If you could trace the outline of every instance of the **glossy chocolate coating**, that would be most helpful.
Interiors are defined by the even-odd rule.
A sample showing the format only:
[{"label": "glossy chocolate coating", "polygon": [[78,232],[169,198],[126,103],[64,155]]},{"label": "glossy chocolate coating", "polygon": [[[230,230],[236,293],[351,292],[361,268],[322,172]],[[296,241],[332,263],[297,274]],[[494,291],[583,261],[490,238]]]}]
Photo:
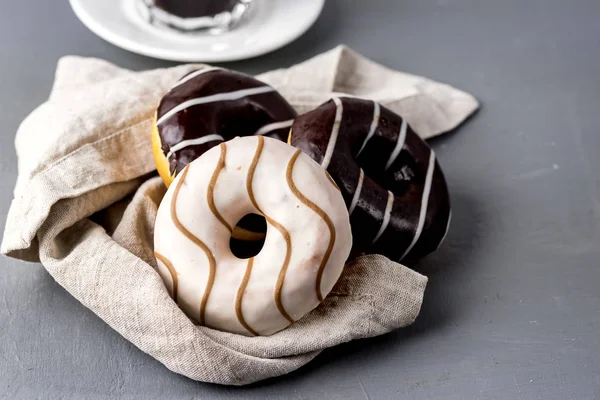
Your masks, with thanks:
[{"label": "glossy chocolate coating", "polygon": [[154,0],[155,5],[163,10],[182,18],[194,18],[206,16],[213,16],[222,12],[229,11],[238,3],[238,0]]},{"label": "glossy chocolate coating", "polygon": [[[166,157],[173,147],[183,141],[190,140],[213,134],[220,135],[226,141],[238,136],[254,135],[259,129],[269,124],[293,119],[297,115],[286,100],[277,92],[273,90],[269,92],[245,96],[238,99],[213,101],[188,107],[157,125],[161,143],[161,149]],[[175,87],[162,98],[157,110],[158,120],[175,107],[187,101],[251,88],[268,87],[265,83],[259,81],[250,76],[233,71],[216,69],[199,75]],[[218,145],[221,141],[211,141],[203,144],[189,146],[175,152],[168,158],[170,173],[174,175],[182,171],[185,166],[214,146]],[[288,139],[289,126],[271,131],[264,135],[284,141]]]},{"label": "glossy chocolate coating", "polygon": [[[401,136],[402,118],[384,107],[380,107],[379,119],[374,118],[375,105],[372,101],[350,98],[340,98],[342,113],[338,134],[327,169],[341,191],[348,208],[351,204],[358,187],[361,167],[364,172],[364,176],[357,201],[350,218],[353,233],[354,253],[362,252],[383,254],[393,260],[414,261],[435,250],[443,239],[447,230],[450,214],[449,195],[444,176],[436,160],[433,166],[429,197],[425,189],[426,178],[433,152],[427,144],[407,125],[404,143],[394,158],[393,152]],[[322,165],[331,137],[338,106],[331,100],[314,110],[298,117],[292,127],[291,144],[305,152]],[[393,193],[393,204],[387,225],[383,222],[388,201],[388,190]],[[423,197],[428,197],[420,235],[415,235],[418,229]],[[373,136],[366,140],[374,120],[378,121]],[[378,239],[373,243],[382,225],[384,230]]]}]

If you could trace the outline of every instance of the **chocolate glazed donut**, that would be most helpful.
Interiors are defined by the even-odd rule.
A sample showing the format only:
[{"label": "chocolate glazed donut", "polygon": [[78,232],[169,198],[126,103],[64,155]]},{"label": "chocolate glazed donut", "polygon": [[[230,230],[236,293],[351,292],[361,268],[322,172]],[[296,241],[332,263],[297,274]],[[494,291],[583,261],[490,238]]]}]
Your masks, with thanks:
[{"label": "chocolate glazed donut", "polygon": [[444,176],[432,150],[407,124],[401,117],[375,102],[352,98],[336,97],[312,111],[297,117],[292,126],[290,143],[305,152],[326,169],[340,189],[350,214],[353,237],[353,253],[363,252],[383,254],[393,260],[414,261],[437,249],[447,232],[451,214],[448,190]]},{"label": "chocolate glazed donut", "polygon": [[287,139],[289,129],[296,114],[290,104],[273,88],[245,74],[214,67],[208,67],[191,73],[182,78],[162,99],[157,109],[153,148],[155,158],[159,172],[168,186],[174,178],[185,166],[211,148],[238,136],[263,135],[284,141]]},{"label": "chocolate glazed donut", "polygon": [[[239,136],[264,135],[283,141],[287,140],[289,129],[297,114],[291,106],[274,88],[247,75],[215,67],[207,67],[184,76],[162,99],[157,109],[152,135],[153,155],[160,175],[167,186],[189,164],[207,151],[223,142]],[[244,241],[235,244],[237,253],[243,257],[253,255],[260,250],[266,230],[266,223],[262,217],[250,214],[242,220],[232,233],[234,239]]]}]

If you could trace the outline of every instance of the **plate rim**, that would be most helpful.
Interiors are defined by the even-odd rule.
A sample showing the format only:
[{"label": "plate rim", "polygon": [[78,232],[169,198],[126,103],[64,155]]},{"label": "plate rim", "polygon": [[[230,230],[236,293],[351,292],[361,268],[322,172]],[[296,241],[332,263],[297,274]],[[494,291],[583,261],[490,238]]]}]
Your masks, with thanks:
[{"label": "plate rim", "polygon": [[75,15],[82,23],[87,28],[93,33],[110,44],[134,53],[158,59],[179,62],[230,62],[254,58],[277,50],[296,40],[310,29],[314,24],[322,13],[325,2],[325,0],[312,0],[315,4],[315,11],[311,18],[306,20],[293,34],[279,41],[272,41],[269,45],[257,46],[245,52],[234,55],[227,55],[227,53],[215,53],[205,52],[193,54],[193,50],[184,54],[163,49],[158,49],[148,45],[136,42],[107,28],[91,16],[83,4],[87,0],[69,0],[69,3]]}]

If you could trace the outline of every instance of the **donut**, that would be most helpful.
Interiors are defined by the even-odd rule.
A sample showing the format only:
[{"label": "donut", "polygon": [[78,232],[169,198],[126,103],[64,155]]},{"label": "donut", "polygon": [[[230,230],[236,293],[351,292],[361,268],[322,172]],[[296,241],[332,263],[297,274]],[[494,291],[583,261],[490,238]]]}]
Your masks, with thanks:
[{"label": "donut", "polygon": [[157,170],[167,186],[185,166],[211,148],[237,136],[265,135],[283,141],[287,140],[289,130],[296,113],[289,103],[272,87],[245,74],[216,67],[207,67],[190,73],[182,78],[161,100],[157,108],[152,133],[152,148]]},{"label": "donut", "polygon": [[350,215],[354,245],[352,254],[364,252],[382,254],[395,261],[413,262],[438,248],[447,233],[451,217],[449,194],[444,176],[433,151],[411,128],[404,119],[376,102],[348,97],[335,97],[314,110],[297,117],[292,126],[289,143],[301,150],[323,166],[340,188]]},{"label": "donut", "polygon": [[[154,158],[159,174],[168,187],[173,179],[189,163],[211,148],[237,136],[263,135],[284,141],[288,139],[288,132],[296,113],[288,102],[273,88],[245,74],[216,67],[206,67],[190,73],[182,78],[162,99],[157,109],[152,134],[152,146]],[[261,219],[250,216],[239,224],[233,235],[234,240],[249,241],[259,241],[264,239],[265,226]],[[258,248],[256,244],[249,244],[240,243],[238,247]]]},{"label": "donut", "polygon": [[[329,178],[327,172],[307,155],[283,142],[263,136],[238,138],[220,143],[186,166],[175,178],[159,206],[154,233],[154,248],[159,272],[173,299],[188,316],[202,325],[229,332],[246,335],[269,335],[284,328],[316,307],[330,291],[340,275],[352,247],[351,227],[342,194]],[[232,228],[246,214],[261,214],[268,223],[264,246],[256,256],[246,259],[235,257],[229,245]]]}]

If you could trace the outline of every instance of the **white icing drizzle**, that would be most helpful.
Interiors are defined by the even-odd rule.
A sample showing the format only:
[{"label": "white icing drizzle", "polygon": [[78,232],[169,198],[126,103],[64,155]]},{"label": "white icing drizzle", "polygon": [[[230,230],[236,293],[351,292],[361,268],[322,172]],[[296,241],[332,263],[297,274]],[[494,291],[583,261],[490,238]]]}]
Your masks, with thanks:
[{"label": "white icing drizzle", "polygon": [[376,243],[387,227],[389,223],[394,200],[394,196],[392,192],[388,190],[388,197],[383,219],[382,224],[377,234],[372,242],[372,244]]},{"label": "white icing drizzle", "polygon": [[426,176],[425,185],[421,202],[421,206],[418,224],[412,241],[402,256],[400,260],[404,258],[418,241],[423,229],[425,218],[427,212],[428,202],[432,184],[433,173],[435,168],[435,153],[431,150],[430,156],[429,163]]},{"label": "white icing drizzle", "polygon": [[284,121],[276,122],[265,125],[259,129],[253,134],[256,135],[262,135],[266,134],[275,130],[286,128],[291,126],[294,120],[293,119],[289,119]]},{"label": "white icing drizzle", "polygon": [[377,102],[373,102],[374,106],[373,119],[371,124],[370,129],[357,155],[357,157],[358,157],[365,147],[367,143],[372,137],[374,134],[379,123],[380,115],[380,106]]},{"label": "white icing drizzle", "polygon": [[391,154],[389,159],[385,167],[386,171],[393,163],[401,151],[405,141],[407,129],[407,124],[405,120],[403,120],[401,126],[399,136],[395,147]]},{"label": "white icing drizzle", "polygon": [[364,178],[364,172],[361,167],[360,171],[357,187],[353,196],[349,209],[349,215],[351,215],[359,200],[362,187]]},{"label": "white icing drizzle", "polygon": [[207,135],[199,138],[187,140],[182,141],[171,147],[166,157],[169,159],[176,152],[180,150],[189,146],[198,145],[213,141],[224,141],[224,138],[222,136],[215,134],[210,134],[212,135]]},{"label": "white icing drizzle", "polygon": [[225,101],[236,100],[248,96],[266,93],[274,91],[273,87],[267,86],[263,86],[259,87],[246,89],[212,95],[189,100],[182,103],[176,106],[159,118],[156,124],[159,125],[177,113],[189,107],[197,105],[220,101]]},{"label": "white icing drizzle", "polygon": [[450,210],[447,223],[446,229],[444,234],[442,238],[438,244],[436,248],[436,251],[440,247],[442,243],[446,238],[447,234],[448,234],[452,216],[452,211]]},{"label": "white icing drizzle", "polygon": [[181,85],[198,76],[208,72],[220,70],[224,70],[222,68],[218,67],[208,67],[203,69],[195,71],[191,73],[184,77],[175,84],[171,89],[172,90],[177,87]]},{"label": "white icing drizzle", "polygon": [[334,123],[325,154],[321,165],[326,170],[331,160],[336,143],[339,130],[343,113],[343,106],[341,100],[337,97],[333,97],[332,99],[336,105],[336,113]]}]

